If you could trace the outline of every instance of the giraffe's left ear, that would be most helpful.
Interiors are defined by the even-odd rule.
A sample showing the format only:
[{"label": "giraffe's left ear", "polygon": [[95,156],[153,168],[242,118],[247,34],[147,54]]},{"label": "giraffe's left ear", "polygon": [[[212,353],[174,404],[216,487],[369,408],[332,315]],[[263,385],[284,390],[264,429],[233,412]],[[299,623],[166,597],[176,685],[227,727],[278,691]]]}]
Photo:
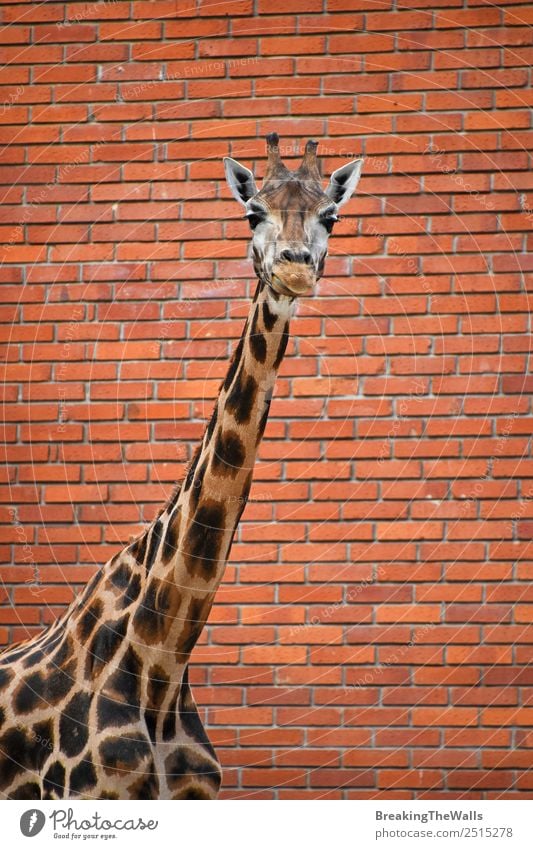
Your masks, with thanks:
[{"label": "giraffe's left ear", "polygon": [[227,183],[237,201],[244,205],[252,197],[258,192],[252,172],[237,161],[229,157],[224,157],[224,164]]},{"label": "giraffe's left ear", "polygon": [[363,159],[356,159],[337,169],[331,176],[330,182],[326,190],[326,194],[336,203],[339,208],[349,200],[357,185],[360,177],[363,163]]}]

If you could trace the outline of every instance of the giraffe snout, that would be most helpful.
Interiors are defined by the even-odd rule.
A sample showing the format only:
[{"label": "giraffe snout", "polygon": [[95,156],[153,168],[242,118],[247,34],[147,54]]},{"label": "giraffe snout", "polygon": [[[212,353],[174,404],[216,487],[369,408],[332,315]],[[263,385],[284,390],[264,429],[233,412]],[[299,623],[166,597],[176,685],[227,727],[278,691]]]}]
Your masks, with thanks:
[{"label": "giraffe snout", "polygon": [[317,279],[315,270],[311,264],[299,262],[281,262],[275,264],[272,270],[272,285],[280,293],[294,296],[309,295],[313,290]]}]

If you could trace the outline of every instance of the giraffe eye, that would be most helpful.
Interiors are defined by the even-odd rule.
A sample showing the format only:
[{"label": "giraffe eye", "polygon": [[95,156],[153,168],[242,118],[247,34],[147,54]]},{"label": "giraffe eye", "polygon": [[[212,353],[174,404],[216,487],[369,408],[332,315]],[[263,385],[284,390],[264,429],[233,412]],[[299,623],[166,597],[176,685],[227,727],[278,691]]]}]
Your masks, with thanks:
[{"label": "giraffe eye", "polygon": [[258,214],[254,213],[250,213],[244,217],[248,219],[251,229],[254,230],[260,222],[264,220],[264,217]]},{"label": "giraffe eye", "polygon": [[326,231],[327,231],[329,235],[332,231],[333,226],[339,217],[328,216],[320,218],[320,223],[325,227]]}]

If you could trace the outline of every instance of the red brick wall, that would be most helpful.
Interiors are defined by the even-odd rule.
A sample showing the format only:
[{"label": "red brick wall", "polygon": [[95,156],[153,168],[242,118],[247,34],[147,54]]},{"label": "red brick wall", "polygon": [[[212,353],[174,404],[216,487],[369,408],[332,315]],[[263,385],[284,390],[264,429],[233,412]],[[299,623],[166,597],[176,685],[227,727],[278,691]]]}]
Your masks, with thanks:
[{"label": "red brick wall", "polygon": [[287,160],[297,162],[302,139],[319,138],[325,175],[354,155],[365,155],[364,177],[331,243],[331,254],[317,298],[300,302],[254,484],[223,587],[194,660],[195,688],[225,766],[225,796],[320,798],[531,795],[533,700],[531,660],[533,485],[529,308],[533,206],[529,166],[532,45],[531,6],[455,0],[404,0],[260,0],[151,2],[1,4],[3,38],[0,98],[3,262],[0,271],[5,362],[2,366],[7,464],[1,488],[4,578],[0,641],[14,642],[53,620],[95,570],[155,513],[189,460],[242,325],[252,285],[246,224],[223,182],[222,156],[231,153],[263,174],[265,133],[278,130]]}]

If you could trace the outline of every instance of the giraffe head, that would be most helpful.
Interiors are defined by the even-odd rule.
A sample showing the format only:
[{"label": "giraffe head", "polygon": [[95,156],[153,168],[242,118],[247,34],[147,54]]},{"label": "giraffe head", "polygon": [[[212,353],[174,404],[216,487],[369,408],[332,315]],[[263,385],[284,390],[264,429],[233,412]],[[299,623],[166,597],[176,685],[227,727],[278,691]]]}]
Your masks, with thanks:
[{"label": "giraffe head", "polygon": [[316,154],[318,143],[314,141],[307,142],[302,162],[297,170],[291,171],[282,163],[279,151],[279,137],[275,132],[267,136],[267,168],[261,190],[257,189],[252,171],[228,156],[224,161],[227,181],[234,196],[244,207],[252,232],[252,244],[254,267],[258,276],[279,293],[294,297],[311,293],[322,272],[327,250],[328,239],[335,222],[339,219],[338,210],[348,201],[355,189],[360,176],[363,160],[355,159],[333,172],[327,189],[323,190]]}]

